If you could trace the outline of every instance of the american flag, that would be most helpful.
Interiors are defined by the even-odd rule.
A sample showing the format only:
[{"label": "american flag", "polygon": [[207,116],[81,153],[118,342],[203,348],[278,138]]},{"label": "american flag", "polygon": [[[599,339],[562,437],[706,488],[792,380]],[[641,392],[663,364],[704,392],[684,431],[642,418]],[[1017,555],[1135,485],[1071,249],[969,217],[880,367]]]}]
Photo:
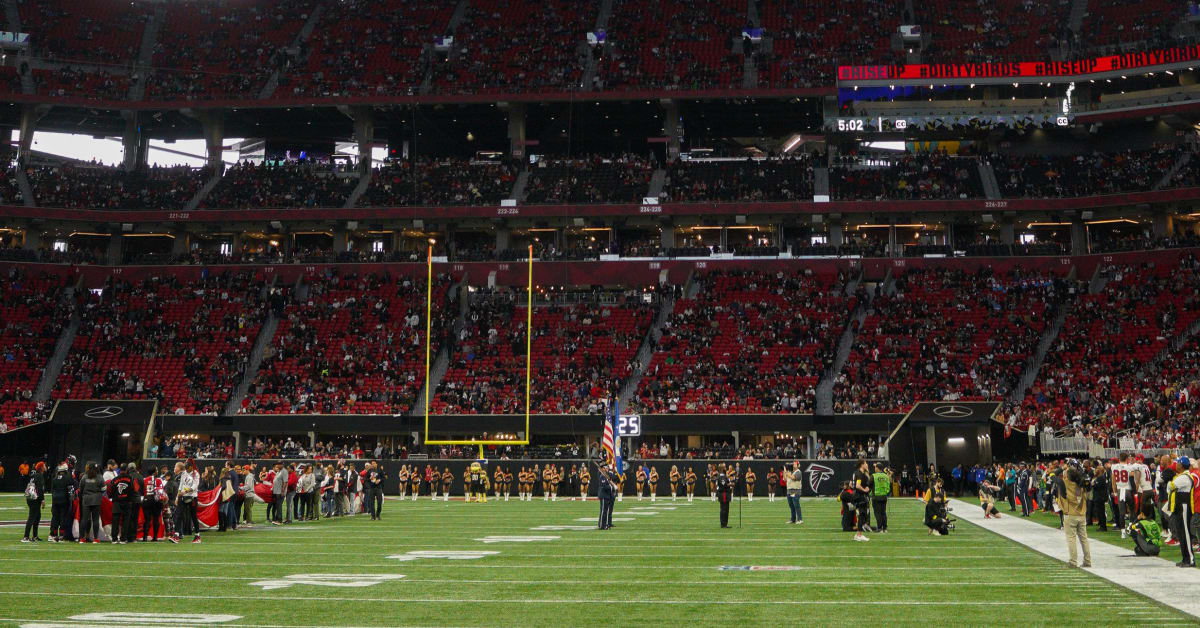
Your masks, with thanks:
[{"label": "american flag", "polygon": [[616,404],[609,403],[604,418],[603,434],[601,442],[601,446],[605,453],[606,461],[610,464],[615,464],[615,455],[616,439],[613,410]]}]

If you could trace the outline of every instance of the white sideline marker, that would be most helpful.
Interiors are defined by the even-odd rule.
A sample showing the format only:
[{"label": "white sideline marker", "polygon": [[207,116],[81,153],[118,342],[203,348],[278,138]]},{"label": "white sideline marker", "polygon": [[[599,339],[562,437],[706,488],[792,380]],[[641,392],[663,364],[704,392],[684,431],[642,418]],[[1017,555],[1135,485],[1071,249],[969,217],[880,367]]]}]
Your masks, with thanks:
[{"label": "white sideline marker", "polygon": [[560,536],[521,536],[516,535],[512,536],[489,536],[473,539],[486,544],[513,542],[517,543],[532,542],[540,542],[556,540],[560,539]]},{"label": "white sideline marker", "polygon": [[[532,531],[588,531],[597,529],[596,526],[568,525],[544,525],[528,528]],[[588,521],[592,521],[592,519],[588,519]]]},{"label": "white sideline marker", "polygon": [[337,587],[364,587],[376,585],[386,581],[399,580],[407,576],[397,574],[297,574],[287,576],[282,579],[268,580],[262,580],[249,583],[250,586],[259,586],[264,590],[273,590],[289,588],[298,585]]},{"label": "white sideline marker", "polygon": [[410,551],[403,554],[390,555],[386,558],[402,561],[413,561],[423,559],[470,560],[475,560],[487,556],[499,554],[501,552],[495,551],[482,550],[472,551],[453,551],[426,550],[422,551]]}]

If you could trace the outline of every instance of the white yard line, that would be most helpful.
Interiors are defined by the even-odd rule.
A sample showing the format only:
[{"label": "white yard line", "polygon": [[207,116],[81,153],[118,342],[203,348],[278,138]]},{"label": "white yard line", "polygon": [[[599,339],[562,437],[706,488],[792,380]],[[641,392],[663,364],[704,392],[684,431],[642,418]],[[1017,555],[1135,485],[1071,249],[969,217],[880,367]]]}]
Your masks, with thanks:
[{"label": "white yard line", "polygon": [[[844,606],[848,603],[844,598],[819,600],[810,599],[796,600],[731,600],[725,599],[703,600],[659,599],[567,598],[527,598],[515,599],[465,598],[393,597],[383,598],[312,596],[281,596],[272,594],[254,595],[205,595],[200,598],[191,594],[72,592],[55,591],[53,596],[61,597],[164,599],[203,600],[284,601],[378,603],[400,604],[411,603],[483,604],[524,605],[531,603],[617,605],[657,605],[661,604],[705,606],[714,605],[779,606],[832,605]],[[982,606],[986,607],[999,606],[1010,607],[1015,603],[1011,600],[981,601],[971,600],[922,601],[916,600],[856,600],[854,606]],[[1104,600],[1089,602],[1072,599],[1065,599],[1060,601],[1021,601],[1022,606],[1090,606],[1109,607],[1112,602]],[[26,597],[33,596],[45,596],[46,592],[0,590],[0,596]]]},{"label": "white yard line", "polygon": [[[1179,568],[1167,560],[1156,557],[1136,557],[1130,547],[1120,547],[1095,539],[1089,539],[1093,567],[1084,570],[1124,588],[1134,591],[1162,604],[1200,618],[1200,568]],[[986,520],[979,506],[952,499],[954,506],[953,514],[960,519],[981,527],[1052,558],[1066,562],[1068,553],[1065,535],[1062,531],[1014,516],[1003,516],[998,519]]]}]

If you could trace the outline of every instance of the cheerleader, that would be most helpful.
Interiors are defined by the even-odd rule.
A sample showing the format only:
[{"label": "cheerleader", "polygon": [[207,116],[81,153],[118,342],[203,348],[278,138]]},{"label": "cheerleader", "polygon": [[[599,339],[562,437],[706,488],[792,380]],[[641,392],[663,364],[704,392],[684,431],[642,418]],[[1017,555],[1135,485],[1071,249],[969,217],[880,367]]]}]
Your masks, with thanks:
[{"label": "cheerleader", "polygon": [[431,500],[436,501],[437,496],[441,486],[441,473],[435,468],[433,468],[430,473],[430,483],[429,481]]},{"label": "cheerleader", "polygon": [[511,487],[514,479],[514,475],[510,469],[506,469],[504,475],[504,498],[507,502],[511,493]]},{"label": "cheerleader", "polygon": [[589,492],[590,481],[591,477],[587,466],[586,464],[581,467],[579,472],[580,492],[580,499],[586,502]]},{"label": "cheerleader", "polygon": [[716,493],[715,489],[717,473],[714,464],[709,464],[706,479],[707,489],[710,496],[710,501],[716,501]]},{"label": "cheerleader", "polygon": [[454,476],[449,467],[445,467],[441,475],[441,484],[443,496],[443,501],[448,502],[453,482]]},{"label": "cheerleader", "polygon": [[642,501],[644,490],[644,486],[647,479],[645,467],[639,467],[637,470],[635,480],[637,496],[638,496],[638,501]]},{"label": "cheerleader", "polygon": [[623,472],[621,472],[616,474],[618,484],[617,485],[617,502],[623,501],[623,492],[625,484],[626,478],[626,474]]},{"label": "cheerleader", "polygon": [[399,490],[400,500],[403,501],[407,495],[409,476],[409,469],[407,465],[402,465],[398,473],[399,483]]},{"label": "cheerleader", "polygon": [[685,480],[687,495],[687,501],[692,503],[694,495],[697,480],[697,476],[693,469],[689,465],[685,476]]},{"label": "cheerleader", "polygon": [[546,468],[541,469],[541,501],[545,502],[550,501],[550,486],[554,481],[554,467],[550,465],[546,465]]},{"label": "cheerleader", "polygon": [[746,493],[749,501],[753,502],[754,491],[754,487],[756,480],[756,474],[754,473],[752,468],[749,467],[745,475],[746,487]]},{"label": "cheerleader", "polygon": [[534,489],[541,480],[542,476],[542,472],[539,465],[535,464],[529,474],[529,490],[530,500],[532,500]]},{"label": "cheerleader", "polygon": [[[411,500],[416,501],[419,495],[421,476],[415,465],[414,465],[410,473],[410,480]],[[432,497],[433,493],[432,487],[430,491]]]},{"label": "cheerleader", "polygon": [[657,486],[659,479],[659,475],[656,468],[651,468],[648,478],[649,491],[652,502],[656,501],[657,490]]},{"label": "cheerleader", "polygon": [[502,498],[504,491],[504,470],[500,467],[498,465],[493,474],[493,484],[495,488],[495,496],[498,500]]},{"label": "cheerleader", "polygon": [[678,488],[681,477],[676,465],[672,465],[669,475],[669,481],[671,489],[671,493],[672,501],[675,501],[678,493]]},{"label": "cheerleader", "polygon": [[767,476],[767,489],[769,502],[774,502],[775,500],[776,490],[779,483],[779,477],[774,467],[770,467]]}]

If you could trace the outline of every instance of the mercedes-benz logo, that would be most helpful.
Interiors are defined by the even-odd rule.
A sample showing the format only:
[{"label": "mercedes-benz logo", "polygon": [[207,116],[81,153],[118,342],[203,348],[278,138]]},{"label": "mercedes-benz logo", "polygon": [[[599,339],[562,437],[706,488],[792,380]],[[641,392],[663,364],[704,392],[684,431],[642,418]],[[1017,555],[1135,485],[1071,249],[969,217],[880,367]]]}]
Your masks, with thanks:
[{"label": "mercedes-benz logo", "polygon": [[101,406],[92,408],[85,411],[84,415],[89,418],[103,419],[117,416],[123,413],[123,407],[115,406],[107,405],[109,406]]},{"label": "mercedes-benz logo", "polygon": [[973,411],[967,407],[954,405],[950,405],[948,406],[941,406],[934,408],[933,413],[939,417],[948,418],[963,418],[972,415]]}]

